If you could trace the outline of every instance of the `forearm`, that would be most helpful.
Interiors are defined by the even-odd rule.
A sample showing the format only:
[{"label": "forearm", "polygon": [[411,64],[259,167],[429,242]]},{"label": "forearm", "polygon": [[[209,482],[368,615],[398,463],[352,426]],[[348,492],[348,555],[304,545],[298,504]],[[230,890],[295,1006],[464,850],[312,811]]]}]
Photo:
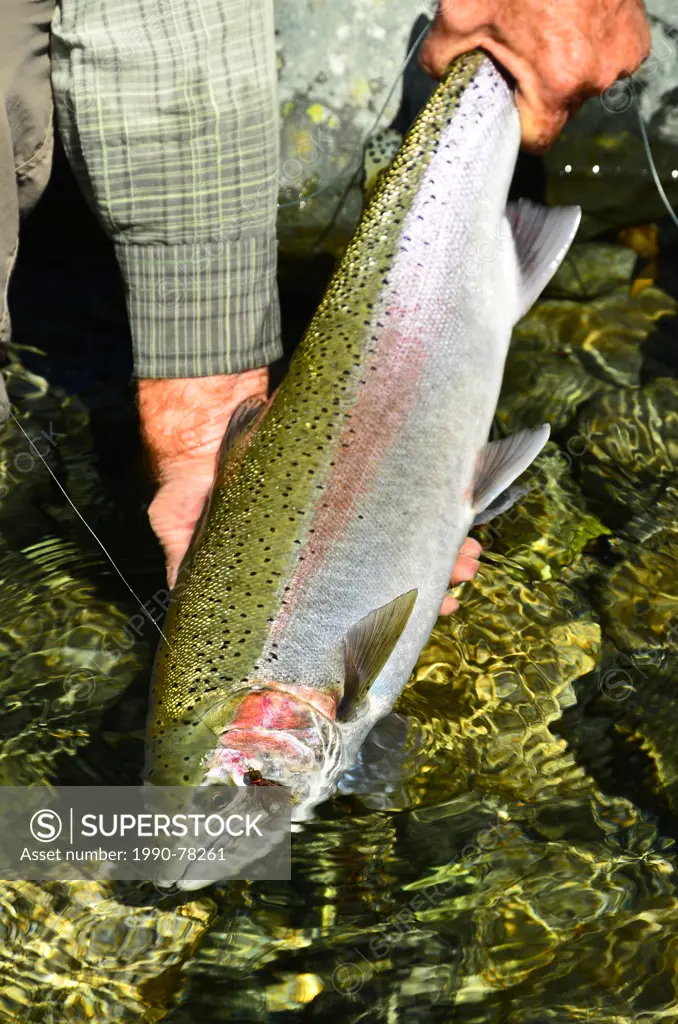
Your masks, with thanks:
[{"label": "forearm", "polygon": [[198,0],[190,4],[141,0],[127,5],[111,0],[63,0],[53,33],[53,79],[55,100],[64,142],[74,171],[114,244],[125,286],[134,347],[136,375],[143,378],[180,378],[229,374],[264,366],[280,355],[278,299],[275,284],[278,129],[271,0]]}]

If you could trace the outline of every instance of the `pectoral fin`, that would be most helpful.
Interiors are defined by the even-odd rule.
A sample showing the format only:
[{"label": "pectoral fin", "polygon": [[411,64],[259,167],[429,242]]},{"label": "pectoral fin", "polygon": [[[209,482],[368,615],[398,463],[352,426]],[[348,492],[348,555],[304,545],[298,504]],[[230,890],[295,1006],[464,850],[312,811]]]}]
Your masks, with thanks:
[{"label": "pectoral fin", "polygon": [[[222,467],[229,454],[239,439],[253,427],[262,415],[267,405],[266,400],[260,396],[253,396],[242,401],[232,415],[227,427],[219,450],[217,462],[217,474]],[[190,556],[202,537],[214,490],[214,481],[207,495],[202,509],[195,526],[190,546],[179,568],[179,574],[183,570]]]},{"label": "pectoral fin", "polygon": [[473,520],[472,527],[477,527],[491,521],[509,509],[528,493],[528,488],[515,484],[509,487],[504,491],[481,512],[478,512]]},{"label": "pectoral fin", "polygon": [[417,590],[413,589],[367,615],[350,629],[344,641],[345,675],[344,695],[338,710],[338,718],[346,720],[359,704],[389,658],[408,621],[417,597]]},{"label": "pectoral fin", "polygon": [[544,447],[550,435],[550,428],[547,423],[538,428],[523,431],[504,439],[488,443],[483,449],[477,463],[473,500],[475,519],[473,525],[480,525],[509,508],[512,503],[525,492],[518,488],[512,488],[513,483],[531,464]]},{"label": "pectoral fin", "polygon": [[575,237],[581,218],[581,209],[577,207],[560,207],[552,208],[535,204],[528,200],[522,199],[517,202],[508,204],[506,213],[513,236],[520,272],[519,316],[526,314],[553,276],[565,257]]}]

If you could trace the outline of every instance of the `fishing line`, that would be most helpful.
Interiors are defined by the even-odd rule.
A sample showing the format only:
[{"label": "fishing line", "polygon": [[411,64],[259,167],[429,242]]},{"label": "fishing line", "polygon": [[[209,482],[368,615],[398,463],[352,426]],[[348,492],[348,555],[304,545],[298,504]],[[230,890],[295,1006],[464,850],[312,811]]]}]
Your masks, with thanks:
[{"label": "fishing line", "polygon": [[[632,77],[631,86],[644,148],[655,186],[671,220],[678,228],[678,217],[665,191],[657,170],[635,86],[635,82]],[[430,20],[420,33],[407,54],[404,61],[395,78],[387,96],[366,138],[374,134],[398,84],[431,25]],[[344,204],[359,172],[362,168],[362,161],[358,166],[349,180],[340,198],[328,224],[311,248],[312,254],[327,236]],[[309,200],[334,187],[345,176],[342,171],[324,185],[308,195],[287,203],[278,204],[278,209],[286,209],[296,207]],[[354,150],[348,166],[364,151],[365,142]]]},{"label": "fishing line", "polygon": [[136,593],[128,582],[103,543],[86,521],[43,456],[39,451],[20,422],[10,409],[10,417],[18,427],[49,473],[59,489],[66,499],[73,510],[100,547],[127,589],[131,594],[169,647],[169,643],[161,628],[145,607]]},{"label": "fishing line", "polygon": [[660,179],[653,156],[639,101],[634,91],[634,98],[641,132],[646,153],[655,185],[669,215],[678,228],[678,218],[667,196]]},{"label": "fishing line", "polygon": [[[349,161],[349,168],[357,157],[358,164],[341,195],[329,221],[311,248],[312,255],[330,232],[362,168],[362,156],[366,142],[362,142],[354,151]],[[382,117],[386,110],[395,90],[398,85],[431,25],[429,20],[412,45],[395,77],[387,96],[380,109],[366,138],[374,134]],[[296,207],[305,202],[332,188],[343,179],[345,172],[340,172],[326,184],[320,187],[316,191],[291,202],[278,205],[278,210]]]}]

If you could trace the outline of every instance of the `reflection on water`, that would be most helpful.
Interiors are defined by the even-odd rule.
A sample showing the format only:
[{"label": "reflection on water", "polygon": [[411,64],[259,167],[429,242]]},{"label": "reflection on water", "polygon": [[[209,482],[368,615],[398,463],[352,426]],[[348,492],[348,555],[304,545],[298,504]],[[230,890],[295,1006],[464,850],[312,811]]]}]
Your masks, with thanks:
[{"label": "reflection on water", "polygon": [[[463,586],[460,613],[439,623],[396,710],[364,755],[374,790],[361,796],[353,779],[295,841],[292,883],[223,884],[191,898],[168,897],[148,887],[76,883],[0,883],[0,1021],[261,1021],[306,1016],[346,1021],[573,1022],[666,1022],[678,1020],[678,863],[674,847],[678,826],[678,727],[673,689],[678,663],[678,482],[678,386],[652,339],[677,337],[674,300],[653,285],[629,297],[634,254],[618,246],[576,246],[552,292],[517,328],[497,419],[501,431],[550,420],[555,436],[527,477],[530,490],[515,510],[479,531],[486,550],[479,579]],[[140,766],[144,703],[154,636],[129,626],[138,609],[113,584],[111,571],[14,423],[2,437],[0,456],[0,603],[1,685],[0,782],[133,780]],[[27,374],[17,361],[9,377],[21,422],[93,526],[108,516],[86,409]],[[147,600],[153,589],[142,572],[138,586]]]}]

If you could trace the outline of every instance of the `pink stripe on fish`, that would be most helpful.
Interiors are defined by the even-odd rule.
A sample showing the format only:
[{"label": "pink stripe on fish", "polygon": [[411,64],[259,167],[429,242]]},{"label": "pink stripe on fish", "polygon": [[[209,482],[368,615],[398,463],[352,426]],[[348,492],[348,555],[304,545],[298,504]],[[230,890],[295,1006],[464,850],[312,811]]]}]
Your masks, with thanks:
[{"label": "pink stripe on fish", "polygon": [[383,318],[397,316],[402,325],[380,330],[375,353],[364,355],[362,371],[365,377],[343,429],[321,503],[317,508],[309,525],[313,532],[302,548],[303,557],[290,581],[284,604],[271,628],[270,637],[273,642],[281,634],[293,611],[297,598],[303,591],[308,581],[320,571],[334,541],[343,534],[356,514],[359,501],[369,490],[373,483],[380,463],[394,443],[412,407],[426,359],[426,350],[413,335],[405,336],[402,330],[416,321],[412,309],[402,310],[393,307]]}]

